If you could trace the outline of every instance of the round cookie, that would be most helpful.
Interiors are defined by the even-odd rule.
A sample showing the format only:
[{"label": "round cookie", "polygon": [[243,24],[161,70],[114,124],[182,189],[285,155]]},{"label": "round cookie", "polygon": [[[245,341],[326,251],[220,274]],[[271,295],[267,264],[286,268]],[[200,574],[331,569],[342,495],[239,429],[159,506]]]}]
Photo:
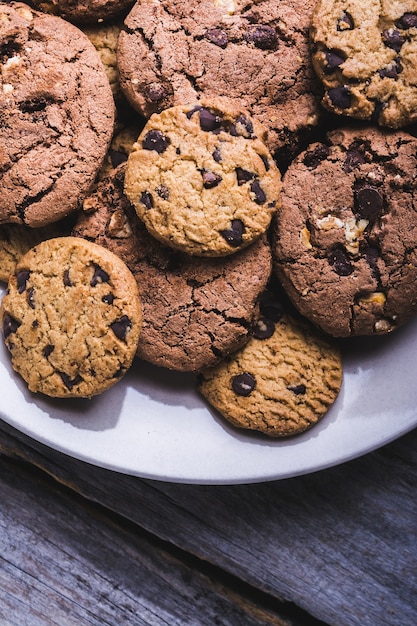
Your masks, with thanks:
[{"label": "round cookie", "polygon": [[202,0],[185,3],[178,0],[140,0],[127,16],[118,44],[118,64],[122,89],[133,106],[147,117],[166,108],[200,99],[226,97],[244,107],[268,129],[268,146],[273,153],[277,150],[294,155],[321,118],[320,96],[322,89],[311,65],[308,31],[315,0],[259,0],[248,2],[240,0]]},{"label": "round cookie", "polygon": [[311,31],[313,46],[313,65],[325,88],[323,104],[330,111],[360,119],[373,121],[382,126],[398,128],[417,121],[417,5],[415,0],[405,0],[401,2],[370,0],[365,3],[361,0],[319,0],[313,13]]},{"label": "round cookie", "polygon": [[258,300],[271,274],[271,251],[264,236],[246,249],[226,258],[210,258],[192,257],[163,245],[148,233],[123,192],[125,165],[120,165],[107,180],[99,183],[95,192],[84,203],[84,209],[72,233],[104,246],[122,258],[134,275],[140,288],[143,311],[143,325],[137,352],[139,357],[156,365],[179,371],[195,371],[218,362],[226,355],[242,346],[248,340],[258,309]]},{"label": "round cookie", "polygon": [[9,291],[2,299],[1,316],[5,343],[11,354],[13,368],[21,375],[32,392],[40,392],[52,397],[91,397],[104,391],[120,380],[132,363],[137,347],[141,323],[141,309],[136,281],[129,270],[120,259],[109,251],[93,243],[73,237],[63,237],[42,242],[26,253],[16,266],[15,273],[9,280]]},{"label": "round cookie", "polygon": [[282,206],[273,229],[273,250],[276,272],[292,301],[301,312],[323,330],[333,336],[368,335],[386,333],[405,323],[417,312],[417,139],[404,132],[365,127],[335,130],[329,133],[327,143],[313,144],[291,164],[283,180]]},{"label": "round cookie", "polygon": [[218,365],[203,371],[199,376],[198,389],[208,402],[236,427],[260,432],[273,437],[285,437],[301,433],[314,425],[323,417],[338,395],[342,381],[342,361],[338,346],[320,335],[311,325],[288,314],[276,304],[261,308],[262,315],[249,342],[235,354]]},{"label": "round cookie", "polygon": [[21,3],[0,4],[0,107],[1,111],[0,140],[0,222],[22,223],[32,227],[40,227],[56,221],[74,211],[94,180],[106,153],[113,133],[114,105],[111,89],[104,69],[97,52],[85,34],[71,24],[60,18],[38,12]]},{"label": "round cookie", "polygon": [[135,0],[32,0],[32,3],[42,11],[60,16],[68,20],[78,24],[94,24],[101,20],[108,20],[119,16],[130,8],[134,4]]},{"label": "round cookie", "polygon": [[279,206],[281,183],[280,173],[264,142],[265,134],[263,127],[251,119],[244,110],[217,104],[204,103],[173,107],[150,117],[128,157],[125,179],[125,192],[150,233],[167,245],[192,255],[207,256],[220,256],[234,253],[250,244],[267,230],[273,214]]}]

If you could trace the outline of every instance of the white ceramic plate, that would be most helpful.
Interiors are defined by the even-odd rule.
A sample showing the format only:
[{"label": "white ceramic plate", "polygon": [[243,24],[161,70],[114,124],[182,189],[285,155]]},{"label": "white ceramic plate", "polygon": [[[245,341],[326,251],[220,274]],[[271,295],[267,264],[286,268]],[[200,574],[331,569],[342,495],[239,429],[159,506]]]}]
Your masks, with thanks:
[{"label": "white ceramic plate", "polygon": [[0,347],[0,418],[34,439],[71,456],[98,466],[140,477],[183,483],[222,484],[256,482],[279,479],[308,473],[339,464],[380,447],[417,426],[417,386],[415,382],[417,367],[417,318],[411,323],[388,336],[350,341],[344,351],[344,381],[338,399],[320,423],[305,433],[287,440],[276,441],[232,428],[213,410],[208,407],[196,391],[194,376],[169,372],[138,361],[123,380],[101,396],[90,400],[57,400],[31,394],[22,380],[12,370],[8,353],[2,341]]}]

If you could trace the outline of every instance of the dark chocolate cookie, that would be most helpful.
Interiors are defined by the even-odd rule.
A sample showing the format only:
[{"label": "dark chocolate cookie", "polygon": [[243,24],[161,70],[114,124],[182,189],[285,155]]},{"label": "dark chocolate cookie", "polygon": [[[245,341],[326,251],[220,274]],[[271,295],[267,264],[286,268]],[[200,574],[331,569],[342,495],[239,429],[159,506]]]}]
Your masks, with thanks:
[{"label": "dark chocolate cookie", "polygon": [[325,331],[335,336],[366,335],[386,333],[396,328],[411,318],[417,310],[417,139],[401,131],[390,131],[369,127],[334,131],[328,134],[328,142],[313,144],[296,159],[286,172],[283,183],[282,206],[275,223],[273,247],[276,271],[293,302],[302,313]]},{"label": "dark chocolate cookie", "polygon": [[78,24],[95,24],[100,21],[107,20],[118,17],[124,12],[128,10],[134,4],[135,0],[31,0],[33,5],[45,12],[58,15],[68,20]]},{"label": "dark chocolate cookie", "polygon": [[79,202],[91,186],[104,158],[113,133],[114,104],[110,85],[97,51],[84,33],[63,19],[35,11],[23,3],[12,2],[0,5],[0,222],[23,223],[32,227],[39,227],[56,221],[78,208]]},{"label": "dark chocolate cookie", "polygon": [[81,236],[108,248],[122,258],[134,275],[140,288],[143,311],[143,327],[138,347],[138,356],[157,365],[180,371],[194,371],[215,363],[244,344],[249,338],[258,310],[258,299],[268,280],[271,270],[271,255],[268,243],[262,238],[244,250],[229,257],[212,259],[192,257],[163,245],[148,233],[123,192],[125,165],[121,164],[109,178],[100,182],[95,192],[84,203],[84,210],[72,234]]}]

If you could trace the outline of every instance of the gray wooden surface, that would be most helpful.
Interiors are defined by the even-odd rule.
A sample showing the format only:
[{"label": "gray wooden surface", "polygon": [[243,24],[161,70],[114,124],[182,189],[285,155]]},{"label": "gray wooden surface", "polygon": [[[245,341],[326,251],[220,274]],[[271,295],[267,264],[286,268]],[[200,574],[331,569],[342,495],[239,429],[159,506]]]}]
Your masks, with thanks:
[{"label": "gray wooden surface", "polygon": [[262,484],[226,486],[203,486],[163,483],[124,476],[83,463],[46,448],[0,422],[0,625],[47,624],[282,624],[310,626],[322,622],[329,625],[414,626],[417,622],[417,429],[378,451],[344,465],[306,476]]}]

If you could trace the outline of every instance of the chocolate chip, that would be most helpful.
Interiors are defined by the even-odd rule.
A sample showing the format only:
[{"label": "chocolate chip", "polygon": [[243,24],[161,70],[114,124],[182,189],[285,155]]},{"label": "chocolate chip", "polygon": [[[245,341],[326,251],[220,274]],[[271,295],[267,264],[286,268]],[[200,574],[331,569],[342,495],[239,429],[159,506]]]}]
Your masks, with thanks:
[{"label": "chocolate chip", "polygon": [[69,269],[66,269],[63,274],[63,285],[69,287],[73,285],[72,281],[70,280],[69,273]]},{"label": "chocolate chip", "polygon": [[48,344],[43,348],[42,353],[45,358],[46,358],[54,351],[55,347],[55,346],[51,344]]},{"label": "chocolate chip", "polygon": [[385,67],[379,70],[378,71],[380,78],[388,77],[387,78],[397,79],[399,75],[403,70],[400,58],[396,56],[396,59]]},{"label": "chocolate chip", "polygon": [[365,152],[364,154],[365,147],[361,143],[353,142],[348,148],[346,152],[345,159],[343,167],[344,171],[349,172],[358,167],[362,164],[366,162]]},{"label": "chocolate chip", "polygon": [[291,385],[287,386],[287,389],[292,392],[296,395],[302,395],[306,393],[306,387],[304,384],[301,384],[297,385]]},{"label": "chocolate chip", "polygon": [[244,223],[240,220],[236,219],[232,220],[230,228],[219,232],[229,244],[234,247],[237,247],[241,245],[243,241],[242,237],[245,230]]},{"label": "chocolate chip", "polygon": [[3,317],[3,330],[4,338],[7,339],[11,334],[16,332],[22,323],[20,322],[7,313],[5,313]]},{"label": "chocolate chip", "polygon": [[391,28],[382,32],[382,40],[385,45],[390,48],[396,50],[394,51],[399,52],[401,48],[405,41],[405,39],[398,30]]},{"label": "chocolate chip", "polygon": [[235,168],[236,173],[238,186],[240,186],[251,180],[255,179],[255,174],[239,167]]},{"label": "chocolate chip", "polygon": [[324,144],[318,144],[314,149],[306,151],[303,159],[303,163],[310,169],[316,169],[322,161],[326,160],[330,153],[329,147]]},{"label": "chocolate chip", "polygon": [[262,317],[258,319],[255,325],[253,335],[255,338],[263,340],[268,338],[272,336],[274,332],[275,328],[275,323],[270,319],[266,317],[262,316]]},{"label": "chocolate chip", "polygon": [[277,35],[275,29],[267,25],[261,25],[257,24],[257,25],[250,26],[248,30],[245,35],[245,38],[248,43],[253,43],[255,47],[264,50],[272,50],[276,48],[278,41]]},{"label": "chocolate chip", "polygon": [[223,30],[219,28],[214,28],[209,30],[205,34],[205,38],[212,43],[217,46],[224,49],[228,43],[228,37],[227,33]]},{"label": "chocolate chip", "polygon": [[153,198],[150,192],[146,191],[145,191],[141,193],[140,201],[145,207],[145,208],[149,210],[149,209],[153,208],[154,205]]},{"label": "chocolate chip", "polygon": [[382,111],[386,108],[387,104],[383,102],[377,101],[376,101],[374,106],[374,110],[371,116],[371,121],[375,123],[377,123],[380,115]]},{"label": "chocolate chip", "polygon": [[230,134],[233,136],[242,136],[246,138],[252,138],[254,129],[253,130],[253,125],[252,120],[241,114],[236,120],[234,124],[231,125],[230,130]]},{"label": "chocolate chip", "polygon": [[356,212],[359,217],[373,222],[381,215],[383,204],[383,198],[380,192],[376,189],[370,186],[365,186],[355,192],[355,196]]},{"label": "chocolate chip", "polygon": [[153,102],[159,102],[163,100],[171,93],[172,89],[165,86],[161,83],[155,82],[145,86],[144,93],[147,100]]},{"label": "chocolate chip", "polygon": [[350,108],[351,104],[351,92],[349,88],[344,86],[340,86],[328,90],[328,96],[333,105],[338,108],[342,109],[346,109]]},{"label": "chocolate chip", "polygon": [[168,147],[171,143],[171,140],[160,131],[158,130],[150,130],[145,136],[142,141],[142,145],[143,149],[150,150],[154,150],[160,154],[164,152]]},{"label": "chocolate chip", "polygon": [[219,185],[222,180],[221,176],[216,174],[213,172],[207,170],[203,170],[202,172],[203,184],[204,188],[209,189],[213,188]]},{"label": "chocolate chip", "polygon": [[35,288],[31,287],[27,290],[27,302],[30,308],[35,309],[34,293],[34,289]]},{"label": "chocolate chip", "polygon": [[251,183],[250,188],[252,192],[255,196],[255,202],[260,205],[264,204],[266,201],[266,195],[262,188],[258,179],[256,179]]},{"label": "chocolate chip", "polygon": [[397,27],[402,29],[417,28],[417,13],[407,12],[402,16],[402,17],[397,20],[396,25]]},{"label": "chocolate chip", "polygon": [[19,294],[23,293],[26,289],[26,285],[27,281],[28,280],[30,275],[30,271],[28,270],[22,270],[17,274],[16,279],[17,286],[18,292]]},{"label": "chocolate chip", "polygon": [[353,267],[351,263],[347,252],[342,248],[336,248],[329,254],[328,261],[338,275],[342,276],[346,276],[350,275],[353,271]]},{"label": "chocolate chip", "polygon": [[170,195],[169,189],[164,185],[161,184],[155,188],[155,190],[159,197],[160,197],[165,200],[168,200]]},{"label": "chocolate chip", "polygon": [[255,389],[256,383],[256,378],[250,373],[246,372],[239,375],[234,376],[231,381],[231,385],[234,392],[238,395],[247,397]]},{"label": "chocolate chip", "polygon": [[337,31],[353,30],[354,26],[354,22],[353,18],[350,13],[346,12],[344,12],[341,17],[337,20]]},{"label": "chocolate chip", "polygon": [[110,327],[113,331],[117,338],[123,341],[126,341],[126,337],[128,332],[132,327],[132,323],[128,316],[124,315],[122,317],[116,320],[110,324]]},{"label": "chocolate chip", "polygon": [[67,389],[71,391],[75,385],[77,385],[83,381],[82,377],[78,374],[75,378],[71,379],[69,375],[64,372],[58,372],[58,373]]},{"label": "chocolate chip", "polygon": [[112,149],[109,151],[109,155],[112,166],[114,168],[118,167],[119,165],[127,160],[128,156],[125,152],[119,151]]},{"label": "chocolate chip", "polygon": [[113,304],[115,298],[114,294],[110,293],[105,295],[102,297],[102,302],[103,302],[110,305]]},{"label": "chocolate chip", "polygon": [[34,321],[33,319],[32,326],[33,328],[37,328],[39,326],[39,322],[36,318]]},{"label": "chocolate chip", "polygon": [[341,52],[337,52],[334,50],[327,50],[325,53],[325,61],[326,65],[323,71],[327,74],[332,72],[340,66],[346,60],[344,56],[343,57]]},{"label": "chocolate chip", "polygon": [[380,251],[376,248],[372,246],[363,246],[359,249],[361,253],[370,267],[371,268],[372,276],[379,282],[381,278],[380,270],[378,266],[378,261],[380,257]]},{"label": "chocolate chip", "polygon": [[221,152],[219,147],[216,147],[212,154],[213,158],[216,162],[220,162],[222,161],[222,157]]},{"label": "chocolate chip", "polygon": [[206,108],[199,108],[199,116],[200,126],[202,130],[207,132],[211,131],[215,131],[221,127],[223,121],[221,117],[213,113]]},{"label": "chocolate chip", "polygon": [[110,281],[110,277],[108,273],[101,268],[100,266],[96,265],[94,265],[94,273],[90,283],[91,286],[94,287],[98,284],[104,283],[108,283]]},{"label": "chocolate chip", "polygon": [[270,166],[268,158],[264,155],[259,155],[262,160],[264,164],[265,170],[269,172]]}]

